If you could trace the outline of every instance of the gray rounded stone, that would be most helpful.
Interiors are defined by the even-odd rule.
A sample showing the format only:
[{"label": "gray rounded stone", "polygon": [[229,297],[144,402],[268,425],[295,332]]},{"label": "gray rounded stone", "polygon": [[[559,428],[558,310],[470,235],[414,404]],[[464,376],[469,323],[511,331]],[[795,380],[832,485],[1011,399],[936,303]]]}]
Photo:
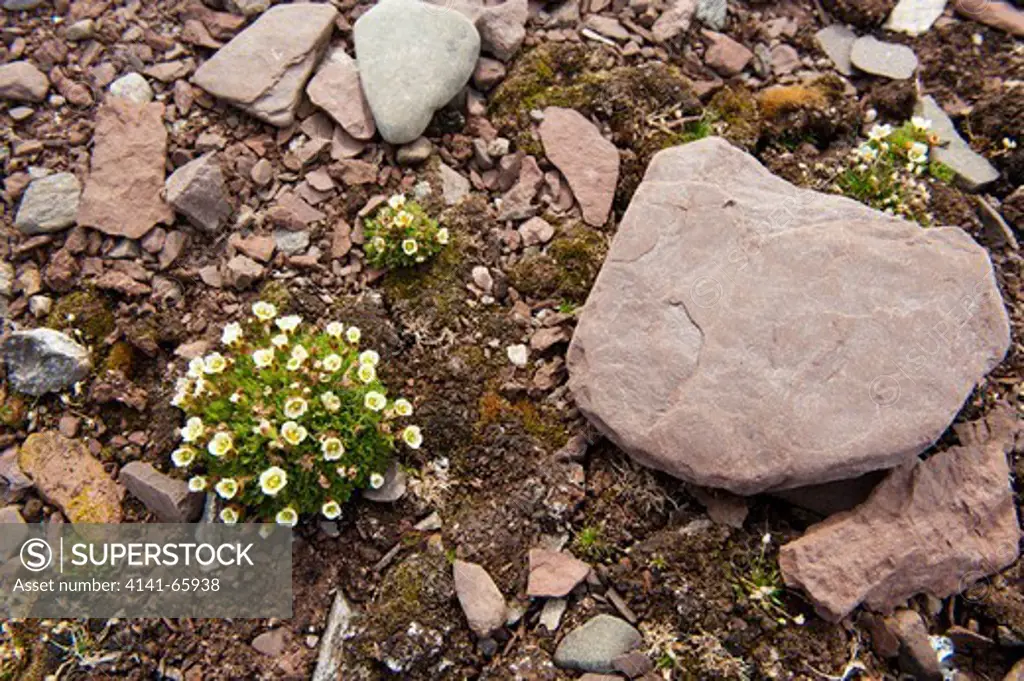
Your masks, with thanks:
[{"label": "gray rounded stone", "polygon": [[58,392],[85,378],[91,369],[88,350],[63,333],[48,328],[40,328],[27,331],[18,331],[11,334],[3,344],[2,352],[7,368],[9,381],[16,391],[36,397],[51,392]]},{"label": "gray rounded stone", "polygon": [[642,637],[639,631],[624,620],[605,614],[599,614],[565,636],[557,647],[554,658],[555,664],[560,667],[574,669],[586,672],[611,673],[615,671],[612,661],[619,656],[629,652],[640,644]]},{"label": "gray rounded stone", "polygon": [[412,0],[383,0],[359,18],[353,29],[356,54],[363,88],[381,136],[391,144],[406,144],[415,140],[426,130],[434,113],[453,99],[468,82],[474,70],[480,51],[480,37],[472,22],[457,11]]},{"label": "gray rounded stone", "polygon": [[145,77],[137,73],[131,72],[114,81],[108,88],[111,95],[117,97],[127,99],[139,104],[145,104],[152,101],[154,97],[154,92]]},{"label": "gray rounded stone", "polygon": [[28,187],[24,195],[15,220],[15,227],[24,234],[32,235],[56,232],[74,225],[78,208],[81,190],[80,183],[72,173],[62,172],[34,180]]},{"label": "gray rounded stone", "polygon": [[911,48],[898,44],[882,42],[871,36],[864,36],[854,42],[851,49],[850,58],[853,65],[859,69],[868,73],[898,80],[905,80],[912,77],[918,66],[918,59]]}]

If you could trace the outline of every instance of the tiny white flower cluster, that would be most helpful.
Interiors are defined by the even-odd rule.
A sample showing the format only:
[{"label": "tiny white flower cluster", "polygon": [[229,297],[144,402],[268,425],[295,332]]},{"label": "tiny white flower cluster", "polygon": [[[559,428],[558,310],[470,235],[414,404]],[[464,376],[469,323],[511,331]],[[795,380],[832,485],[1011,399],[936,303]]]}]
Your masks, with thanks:
[{"label": "tiny white flower cluster", "polygon": [[[214,402],[226,396],[229,404],[244,408],[237,418],[244,428],[232,423],[206,424],[200,415],[190,415],[180,433],[183,444],[170,455],[173,465],[185,469],[196,463],[203,448],[211,458],[205,461],[212,471],[233,471],[230,475],[195,475],[188,480],[188,489],[198,492],[212,488],[221,500],[262,505],[258,498],[277,498],[289,487],[288,463],[306,461],[302,469],[309,470],[308,458],[312,452],[330,467],[320,473],[313,490],[335,489],[334,484],[342,485],[339,499],[316,501],[324,518],[337,519],[349,489],[360,476],[360,453],[367,446],[354,439],[355,458],[348,457],[344,433],[356,436],[372,423],[370,432],[385,435],[390,448],[391,419],[412,417],[414,405],[403,397],[390,402],[376,378],[381,355],[372,349],[358,350],[361,329],[334,321],[325,326],[325,336],[298,335],[303,320],[297,315],[279,316],[275,306],[261,300],[252,306],[253,316],[261,326],[250,340],[240,323],[227,324],[220,337],[228,356],[216,352],[190,361],[186,376],[179,381],[173,402],[187,411],[203,409],[204,398]],[[300,487],[284,494],[286,505],[275,513],[276,523],[294,526],[301,512],[310,511],[304,496],[300,495],[303,475],[299,474]],[[397,436],[409,447],[416,450],[424,443],[420,426],[406,425]],[[267,455],[269,463],[247,475],[248,457],[239,459],[240,451]],[[236,504],[223,508],[219,518],[226,523],[238,522],[241,516]],[[230,384],[235,375],[273,381],[261,389],[249,383]],[[376,489],[385,483],[382,474],[373,472],[367,482]],[[259,495],[245,490],[258,480]],[[330,419],[344,419],[319,432]],[[345,418],[364,425],[344,426]],[[367,416],[359,416],[358,398]],[[253,347],[264,342],[270,336],[269,347]],[[329,477],[330,470],[337,476],[336,482]]]},{"label": "tiny white flower cluster", "polygon": [[[438,228],[435,222],[429,219],[418,205],[407,202],[404,195],[398,194],[389,198],[385,206],[366,222],[365,229],[369,238],[366,250],[369,261],[378,266],[423,263],[449,242],[450,236],[447,228]],[[392,242],[397,244],[397,249],[392,249]]]}]

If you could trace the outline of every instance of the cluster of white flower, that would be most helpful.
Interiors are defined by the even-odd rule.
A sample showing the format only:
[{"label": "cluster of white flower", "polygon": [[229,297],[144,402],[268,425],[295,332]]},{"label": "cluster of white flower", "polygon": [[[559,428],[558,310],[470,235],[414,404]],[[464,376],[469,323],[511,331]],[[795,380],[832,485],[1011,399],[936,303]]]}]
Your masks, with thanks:
[{"label": "cluster of white flower", "polygon": [[[247,405],[258,418],[255,426],[234,432],[225,424],[205,424],[200,416],[191,416],[179,431],[183,444],[170,455],[174,466],[186,469],[194,464],[203,448],[216,461],[232,455],[236,450],[236,440],[256,438],[257,446],[297,462],[308,454],[308,445],[299,449],[309,439],[324,462],[329,462],[340,479],[352,481],[360,474],[355,465],[344,465],[346,447],[338,432],[311,433],[319,422],[313,409],[319,404],[327,414],[339,414],[344,400],[330,387],[335,384],[349,390],[364,386],[363,407],[376,414],[382,412],[386,418],[413,416],[413,404],[403,397],[390,402],[376,382],[380,355],[371,349],[358,352],[361,329],[331,321],[324,330],[332,342],[326,351],[321,340],[315,354],[293,339],[303,320],[295,315],[278,317],[275,306],[262,300],[251,307],[256,320],[269,330],[271,321],[279,332],[272,336],[269,347],[253,348],[247,344],[242,326],[236,322],[226,325],[222,334],[222,344],[237,352],[237,360],[216,352],[190,361],[187,376],[179,381],[173,403],[180,406],[215,390],[210,377],[240,363],[239,368],[249,372],[248,360],[257,377],[267,370],[280,370],[282,359],[285,372],[301,372],[313,380],[286,379],[286,386],[280,395],[268,385],[260,394],[246,396],[240,387],[228,397],[232,405],[249,399],[255,404]],[[289,484],[288,472],[279,465],[270,465],[258,474],[259,489],[265,497],[277,497]],[[250,478],[215,477],[214,492],[225,501],[235,500]],[[420,427],[408,424],[399,435],[409,448],[418,449],[424,440]],[[289,504],[276,513],[276,523],[295,526],[300,512]],[[340,502],[328,499],[319,508],[324,517],[335,520],[341,513]],[[211,483],[205,475],[191,476],[187,486],[194,492],[206,491]],[[228,505],[219,514],[224,523],[237,523],[240,517],[237,508]],[[384,485],[384,477],[374,472],[369,481],[372,488]],[[351,359],[347,371],[342,353]],[[321,487],[326,490],[330,483],[322,478]],[[323,392],[315,392],[318,385],[324,385]]]}]

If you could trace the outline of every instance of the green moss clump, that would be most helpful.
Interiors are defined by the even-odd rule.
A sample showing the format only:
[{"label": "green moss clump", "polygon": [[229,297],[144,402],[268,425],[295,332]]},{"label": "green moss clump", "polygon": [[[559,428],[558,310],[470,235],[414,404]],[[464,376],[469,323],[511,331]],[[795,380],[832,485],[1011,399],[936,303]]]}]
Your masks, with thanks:
[{"label": "green moss clump", "polygon": [[709,107],[714,113],[719,122],[717,126],[719,133],[731,142],[749,151],[755,148],[761,135],[761,119],[757,100],[747,88],[740,86],[726,87],[716,93],[710,102]]},{"label": "green moss clump", "polygon": [[93,290],[82,290],[70,293],[58,299],[53,306],[47,321],[47,326],[60,330],[79,330],[87,343],[95,344],[106,338],[115,329],[115,319],[110,306],[103,295]]},{"label": "green moss clump", "polygon": [[132,374],[134,366],[134,350],[132,345],[123,341],[117,341],[111,348],[104,362],[103,367],[104,371],[113,371],[120,372],[125,378],[130,378]]},{"label": "green moss clump", "polygon": [[259,300],[273,304],[277,309],[280,314],[290,310],[290,306],[292,301],[292,295],[288,288],[287,284],[279,280],[269,280],[261,287],[259,295]]},{"label": "green moss clump", "polygon": [[518,290],[536,298],[557,298],[579,304],[584,302],[599,271],[607,250],[607,241],[602,233],[578,224],[554,238],[546,252],[524,257],[509,270],[510,280]]},{"label": "green moss clump", "polygon": [[846,96],[844,83],[835,75],[825,75],[806,85],[779,86],[770,88],[760,93],[758,101],[764,124],[761,137],[764,141],[778,143],[790,149],[806,142],[823,148],[839,137],[853,135],[859,128],[862,119],[859,106],[854,98]]}]

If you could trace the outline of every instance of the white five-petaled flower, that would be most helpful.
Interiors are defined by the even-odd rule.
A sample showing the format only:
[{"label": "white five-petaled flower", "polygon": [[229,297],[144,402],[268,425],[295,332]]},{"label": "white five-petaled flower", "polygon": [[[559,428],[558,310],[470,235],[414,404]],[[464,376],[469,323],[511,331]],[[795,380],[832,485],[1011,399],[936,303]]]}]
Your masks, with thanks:
[{"label": "white five-petaled flower", "polygon": [[371,241],[371,246],[376,250],[382,252],[386,249],[386,242],[383,237],[379,236],[375,236]]},{"label": "white five-petaled flower", "polygon": [[302,443],[306,438],[308,434],[306,428],[293,421],[286,421],[281,427],[280,432],[285,441],[294,446]]},{"label": "white five-petaled flower", "polygon": [[415,254],[418,250],[418,246],[415,239],[405,239],[402,243],[402,249],[405,254],[410,256]]},{"label": "white five-petaled flower", "polygon": [[384,476],[379,473],[372,473],[369,481],[371,488],[375,489],[379,489],[385,484],[385,480]]},{"label": "white five-petaled flower", "polygon": [[223,523],[232,525],[237,523],[239,519],[238,511],[231,507],[225,507],[219,514],[220,518]]},{"label": "white five-petaled flower", "polygon": [[296,371],[300,369],[302,365],[302,361],[296,357],[292,357],[286,362],[285,366],[286,370],[291,371]]},{"label": "white five-petaled flower", "polygon": [[201,476],[194,476],[188,480],[188,488],[190,492],[203,492],[207,487],[207,481],[205,477]]},{"label": "white five-petaled flower", "polygon": [[252,353],[252,358],[256,367],[260,369],[264,369],[268,367],[273,363],[274,357],[274,351],[270,349],[258,349]]},{"label": "white five-petaled flower", "polygon": [[406,398],[398,398],[393,404],[395,412],[398,416],[402,416],[404,417],[413,415],[413,406]]},{"label": "white five-petaled flower", "polygon": [[227,361],[220,353],[214,352],[204,358],[204,369],[207,374],[214,374],[221,373],[227,368]]},{"label": "white five-petaled flower", "polygon": [[229,433],[221,431],[214,434],[209,443],[207,448],[209,453],[215,457],[222,457],[230,451],[233,445],[232,438]]},{"label": "white five-petaled flower", "polygon": [[195,450],[189,447],[182,447],[177,449],[172,453],[171,458],[174,465],[179,468],[187,467],[194,461],[196,454]]},{"label": "white five-petaled flower", "polygon": [[874,161],[877,157],[878,153],[876,148],[865,142],[855,152],[859,159],[869,162]]},{"label": "white five-petaled flower", "polygon": [[908,151],[908,157],[913,163],[922,164],[927,160],[929,147],[925,144],[920,142],[914,142]]},{"label": "white five-petaled flower", "polygon": [[298,513],[291,507],[286,507],[278,512],[275,517],[276,523],[283,526],[294,527],[298,521]]},{"label": "white five-petaled flower", "polygon": [[436,238],[439,244],[446,245],[449,241],[449,232],[447,228],[440,228],[437,232]]},{"label": "white five-petaled flower", "polygon": [[339,370],[342,365],[342,358],[338,355],[333,353],[328,355],[323,359],[322,364],[323,369],[328,372],[333,373]]},{"label": "white five-petaled flower", "polygon": [[284,404],[284,413],[286,417],[293,420],[301,417],[308,411],[308,404],[304,398],[295,396],[287,399]]},{"label": "white five-petaled flower", "polygon": [[215,485],[215,490],[220,497],[224,499],[229,500],[235,497],[238,491],[238,482],[231,478],[224,478]]},{"label": "white five-petaled flower", "polygon": [[911,123],[914,129],[921,132],[924,132],[930,129],[932,125],[932,121],[928,120],[923,117],[913,116],[911,119]]},{"label": "white five-petaled flower", "polygon": [[377,366],[380,360],[379,354],[371,348],[360,353],[358,359],[360,364],[369,364],[375,366]]},{"label": "white five-petaled flower", "polygon": [[343,444],[339,438],[333,437],[329,437],[324,440],[322,444],[322,449],[325,461],[335,461],[341,458],[345,450]]},{"label": "white five-petaled flower", "polygon": [[761,541],[761,543],[766,546],[770,544],[772,539],[771,538],[771,534],[767,532],[762,536]]},{"label": "white five-petaled flower", "polygon": [[333,392],[327,392],[322,394],[320,398],[325,409],[329,412],[333,413],[339,410],[341,405],[340,400]]},{"label": "white five-petaled flower", "polygon": [[373,382],[376,377],[376,371],[373,365],[369,364],[361,364],[357,371],[357,375],[360,381],[367,384]]},{"label": "white five-petaled flower", "polygon": [[235,343],[243,337],[243,333],[241,325],[237,322],[233,322],[228,324],[223,327],[221,341],[224,345],[230,345]]},{"label": "white five-petaled flower", "polygon": [[189,361],[187,376],[193,378],[197,378],[202,376],[206,369],[204,359],[201,357],[196,357]]},{"label": "white five-petaled flower", "polygon": [[181,436],[184,441],[189,443],[194,442],[201,437],[204,431],[204,425],[202,421],[199,417],[191,417],[186,421],[186,425],[181,430]]},{"label": "white five-petaled flower", "polygon": [[274,322],[280,330],[286,333],[290,333],[296,330],[302,320],[300,316],[296,315],[291,315],[279,318]]},{"label": "white five-petaled flower", "polygon": [[404,429],[401,436],[406,445],[413,449],[418,449],[421,445],[423,441],[422,433],[420,427],[411,424]]},{"label": "white five-petaled flower", "polygon": [[368,391],[364,398],[364,406],[369,409],[376,412],[382,411],[386,406],[386,397],[382,394],[376,391]]},{"label": "white five-petaled flower", "polygon": [[342,510],[339,504],[335,501],[328,501],[322,505],[321,511],[324,517],[329,520],[333,520],[337,518],[341,515]]},{"label": "white five-petaled flower", "polygon": [[268,321],[274,318],[277,314],[277,309],[273,304],[262,301],[258,301],[252,305],[253,314],[261,321]]},{"label": "white five-petaled flower", "polygon": [[330,336],[334,338],[339,338],[343,335],[344,331],[344,326],[341,322],[333,321],[328,323],[325,329],[326,333]]},{"label": "white five-petaled flower", "polygon": [[351,326],[346,332],[346,337],[350,344],[356,344],[360,341],[361,337],[361,330],[355,326]]},{"label": "white five-petaled flower", "polygon": [[893,131],[892,126],[887,124],[875,124],[869,132],[869,139],[876,141],[881,141],[889,137]]},{"label": "white five-petaled flower", "polygon": [[259,479],[262,492],[269,496],[275,496],[287,485],[287,473],[281,468],[276,466],[272,466],[262,472]]},{"label": "white five-petaled flower", "polygon": [[283,348],[287,346],[289,342],[288,336],[283,333],[275,335],[271,339],[271,344],[278,348]]},{"label": "white five-petaled flower", "polygon": [[405,196],[401,194],[397,194],[392,196],[388,199],[388,204],[392,209],[396,210],[400,209],[405,206],[406,201]]},{"label": "white five-petaled flower", "polygon": [[309,354],[305,347],[301,345],[295,345],[292,349],[291,354],[291,358],[297,360],[300,364],[304,362],[309,358]]},{"label": "white five-petaled flower", "polygon": [[404,229],[411,225],[414,219],[412,214],[404,210],[398,212],[394,219],[395,224]]}]

